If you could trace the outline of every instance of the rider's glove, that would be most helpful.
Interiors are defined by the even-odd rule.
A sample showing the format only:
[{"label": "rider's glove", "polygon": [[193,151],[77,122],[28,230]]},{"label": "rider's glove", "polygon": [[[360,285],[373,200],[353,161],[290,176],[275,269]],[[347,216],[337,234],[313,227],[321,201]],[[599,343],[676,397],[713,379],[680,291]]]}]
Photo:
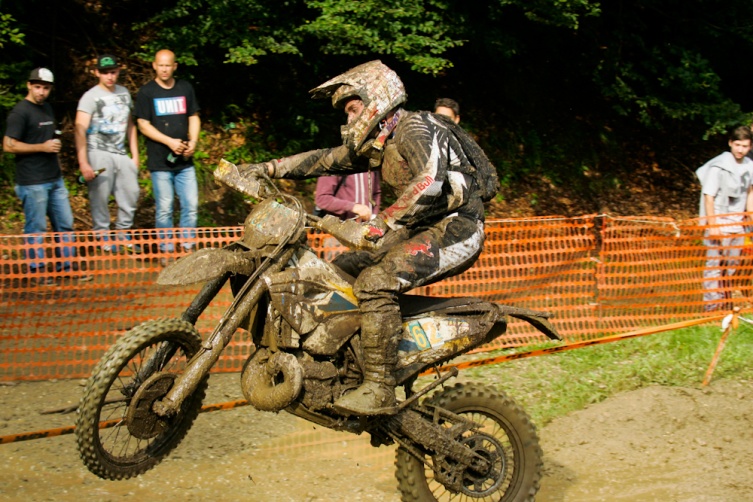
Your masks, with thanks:
[{"label": "rider's glove", "polygon": [[249,164],[241,164],[237,166],[240,174],[244,177],[248,177],[252,176],[257,177],[261,176],[266,177],[274,176],[274,166],[272,162],[263,162],[265,163]]},{"label": "rider's glove", "polygon": [[364,240],[374,243],[376,242],[384,236],[388,229],[385,221],[377,217],[369,221],[361,224],[362,230],[362,235]]}]

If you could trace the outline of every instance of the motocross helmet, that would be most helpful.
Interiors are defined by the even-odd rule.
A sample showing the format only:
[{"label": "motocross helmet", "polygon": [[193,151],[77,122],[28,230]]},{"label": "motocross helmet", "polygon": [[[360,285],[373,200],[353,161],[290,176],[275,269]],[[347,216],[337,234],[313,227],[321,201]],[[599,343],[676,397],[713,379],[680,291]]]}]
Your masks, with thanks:
[{"label": "motocross helmet", "polygon": [[341,134],[345,145],[357,152],[366,140],[390,111],[407,101],[407,95],[403,84],[398,75],[379,60],[375,60],[358,66],[331,79],[310,91],[313,98],[320,98],[331,97],[333,106],[337,109],[342,109],[348,100],[355,97],[360,98],[364,104],[364,108],[360,115],[350,123],[341,127]]}]

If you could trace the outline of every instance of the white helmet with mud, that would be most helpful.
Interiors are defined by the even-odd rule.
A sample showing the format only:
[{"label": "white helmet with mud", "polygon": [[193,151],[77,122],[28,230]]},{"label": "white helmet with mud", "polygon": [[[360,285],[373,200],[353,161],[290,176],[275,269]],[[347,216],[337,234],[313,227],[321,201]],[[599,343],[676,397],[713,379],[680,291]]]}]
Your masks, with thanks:
[{"label": "white helmet with mud", "polygon": [[333,106],[338,109],[342,109],[348,100],[355,97],[360,98],[364,104],[364,108],[360,115],[348,124],[341,127],[341,134],[345,145],[357,151],[376,128],[380,121],[384,119],[390,111],[407,101],[407,96],[403,83],[395,72],[378,60],[375,60],[355,67],[309,91],[314,98],[331,97]]}]

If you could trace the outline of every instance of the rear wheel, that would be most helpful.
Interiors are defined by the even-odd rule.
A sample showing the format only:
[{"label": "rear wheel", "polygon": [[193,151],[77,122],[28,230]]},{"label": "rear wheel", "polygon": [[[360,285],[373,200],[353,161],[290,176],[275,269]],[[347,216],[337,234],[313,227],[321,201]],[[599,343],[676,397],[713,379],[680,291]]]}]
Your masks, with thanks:
[{"label": "rear wheel", "polygon": [[80,455],[88,469],[99,477],[110,479],[123,479],[138,475],[154,467],[181,441],[199,413],[207,386],[206,377],[199,385],[195,392],[185,400],[177,414],[167,417],[158,416],[152,409],[153,404],[165,396],[192,356],[200,349],[201,341],[199,333],[192,324],[178,319],[159,319],[139,325],[109,349],[97,365],[88,381],[80,405],[75,431]]},{"label": "rear wheel", "polygon": [[[463,435],[461,442],[486,459],[490,466],[487,472],[473,472],[469,470],[463,473],[463,488],[459,493],[452,492],[435,479],[434,471],[403,448],[398,448],[396,462],[396,475],[403,501],[495,501],[516,502],[533,501],[540,484],[542,464],[542,454],[534,426],[525,413],[514,401],[501,392],[486,386],[475,384],[457,384],[452,388],[446,389],[432,396],[425,404],[441,407],[481,425],[478,431],[469,431]],[[444,422],[445,426],[450,427],[452,423]]]}]

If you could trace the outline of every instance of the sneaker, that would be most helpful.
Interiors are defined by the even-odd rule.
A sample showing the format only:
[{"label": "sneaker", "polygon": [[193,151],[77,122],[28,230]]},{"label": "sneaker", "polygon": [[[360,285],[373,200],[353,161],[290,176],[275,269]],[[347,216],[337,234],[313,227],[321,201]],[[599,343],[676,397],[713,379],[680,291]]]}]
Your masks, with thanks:
[{"label": "sneaker", "polygon": [[44,286],[50,286],[58,284],[55,277],[48,277],[46,278],[38,279],[37,284]]},{"label": "sneaker", "polygon": [[75,276],[74,278],[77,282],[81,283],[82,282],[89,282],[94,280],[94,276],[91,274],[82,274],[84,275]]}]

